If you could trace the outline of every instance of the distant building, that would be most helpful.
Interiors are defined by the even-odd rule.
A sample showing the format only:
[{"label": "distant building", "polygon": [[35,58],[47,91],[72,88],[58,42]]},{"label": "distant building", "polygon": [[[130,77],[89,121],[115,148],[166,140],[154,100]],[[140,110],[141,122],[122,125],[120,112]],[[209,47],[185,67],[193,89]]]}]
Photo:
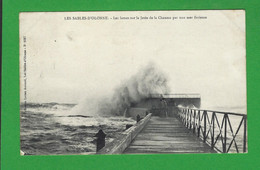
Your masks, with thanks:
[{"label": "distant building", "polygon": [[165,116],[172,115],[176,106],[181,106],[193,108],[200,108],[201,102],[201,98],[200,94],[151,94],[150,96],[144,99],[137,103],[133,103],[131,106],[131,107],[136,108],[145,108],[153,111],[154,115]]}]

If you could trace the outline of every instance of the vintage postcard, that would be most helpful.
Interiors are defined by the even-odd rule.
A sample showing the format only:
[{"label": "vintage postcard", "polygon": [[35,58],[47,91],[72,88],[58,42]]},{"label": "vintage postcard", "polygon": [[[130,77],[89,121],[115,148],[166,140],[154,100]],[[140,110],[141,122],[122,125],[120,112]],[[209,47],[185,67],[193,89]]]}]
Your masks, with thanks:
[{"label": "vintage postcard", "polygon": [[20,27],[20,151],[21,155],[122,154],[144,154],[219,153],[247,153],[246,57],[245,38],[245,10],[192,10],[190,11],[130,11],[88,12],[22,12],[19,17]]}]

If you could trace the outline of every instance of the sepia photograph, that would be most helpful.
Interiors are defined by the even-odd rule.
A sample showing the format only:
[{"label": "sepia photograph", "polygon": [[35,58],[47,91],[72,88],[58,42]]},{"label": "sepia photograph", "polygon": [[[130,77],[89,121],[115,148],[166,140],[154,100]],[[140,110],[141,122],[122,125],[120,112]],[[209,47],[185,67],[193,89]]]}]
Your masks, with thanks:
[{"label": "sepia photograph", "polygon": [[190,10],[180,11],[114,11],[82,12],[23,12],[19,13],[20,81],[20,155],[67,155],[124,154],[153,154],[244,153],[248,153],[247,130],[246,52],[245,15],[245,10]]}]

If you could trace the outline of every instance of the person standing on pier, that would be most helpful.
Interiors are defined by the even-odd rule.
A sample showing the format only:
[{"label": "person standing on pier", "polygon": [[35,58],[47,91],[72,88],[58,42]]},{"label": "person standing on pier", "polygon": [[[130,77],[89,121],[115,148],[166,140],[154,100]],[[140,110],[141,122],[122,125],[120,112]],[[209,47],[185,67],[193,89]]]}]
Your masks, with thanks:
[{"label": "person standing on pier", "polygon": [[168,107],[167,102],[163,97],[161,100],[163,112],[164,112],[166,117],[168,117]]}]

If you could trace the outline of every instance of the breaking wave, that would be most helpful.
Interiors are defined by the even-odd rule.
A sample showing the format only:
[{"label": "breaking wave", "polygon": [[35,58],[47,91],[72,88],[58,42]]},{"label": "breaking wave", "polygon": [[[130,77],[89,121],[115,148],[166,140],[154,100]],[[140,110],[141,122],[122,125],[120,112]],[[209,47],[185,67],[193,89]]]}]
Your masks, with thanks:
[{"label": "breaking wave", "polygon": [[113,95],[106,98],[94,99],[90,101],[86,100],[75,107],[74,112],[76,114],[80,114],[85,113],[88,115],[117,115],[121,116],[124,115],[125,110],[133,104],[138,102],[143,99],[150,96],[152,94],[159,93],[164,94],[170,92],[167,82],[168,82],[167,77],[161,70],[152,63],[149,63],[147,66],[139,70],[136,74],[132,76],[127,80],[120,84],[114,91]]}]

